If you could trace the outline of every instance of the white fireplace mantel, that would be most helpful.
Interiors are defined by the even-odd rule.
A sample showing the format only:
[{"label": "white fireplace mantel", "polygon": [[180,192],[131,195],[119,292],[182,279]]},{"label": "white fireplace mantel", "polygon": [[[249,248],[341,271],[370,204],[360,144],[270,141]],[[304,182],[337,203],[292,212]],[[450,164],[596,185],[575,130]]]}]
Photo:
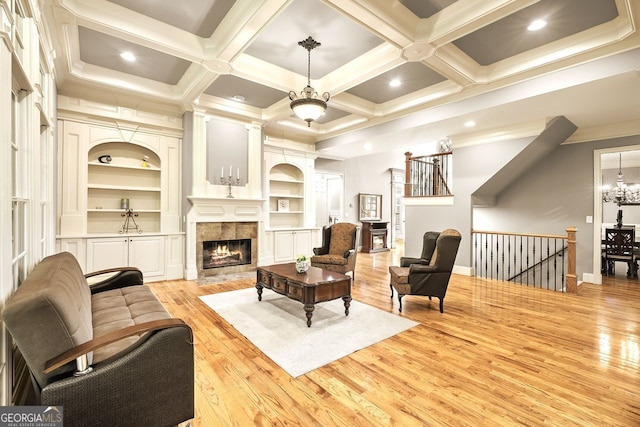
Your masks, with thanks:
[{"label": "white fireplace mantel", "polygon": [[265,201],[262,199],[221,198],[203,197],[191,196],[187,198],[193,206],[188,215],[194,218],[198,222],[219,222],[258,221],[262,221],[262,207]]}]

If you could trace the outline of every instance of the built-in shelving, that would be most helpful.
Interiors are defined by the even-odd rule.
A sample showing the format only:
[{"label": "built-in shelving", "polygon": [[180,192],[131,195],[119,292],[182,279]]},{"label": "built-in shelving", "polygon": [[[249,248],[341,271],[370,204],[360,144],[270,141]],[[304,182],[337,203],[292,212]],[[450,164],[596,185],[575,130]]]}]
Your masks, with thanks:
[{"label": "built-in shelving", "polygon": [[275,229],[281,228],[304,227],[304,221],[305,185],[303,172],[296,166],[289,164],[277,164],[272,167],[269,173],[269,206],[270,228]]},{"label": "built-in shelving", "polygon": [[161,228],[161,166],[159,157],[152,151],[139,145],[119,142],[111,142],[98,145],[91,149],[88,154],[87,209],[87,233],[115,233],[120,230],[125,220],[124,213],[128,207],[137,214],[132,218],[143,232],[159,232]]}]

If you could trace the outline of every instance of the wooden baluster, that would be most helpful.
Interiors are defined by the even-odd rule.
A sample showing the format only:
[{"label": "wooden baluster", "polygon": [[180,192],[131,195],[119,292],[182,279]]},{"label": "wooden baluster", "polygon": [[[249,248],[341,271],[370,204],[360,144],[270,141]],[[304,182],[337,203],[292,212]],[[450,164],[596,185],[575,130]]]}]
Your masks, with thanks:
[{"label": "wooden baluster", "polygon": [[412,152],[405,152],[405,176],[404,193],[405,197],[412,197],[412,192],[411,169],[411,160]]}]

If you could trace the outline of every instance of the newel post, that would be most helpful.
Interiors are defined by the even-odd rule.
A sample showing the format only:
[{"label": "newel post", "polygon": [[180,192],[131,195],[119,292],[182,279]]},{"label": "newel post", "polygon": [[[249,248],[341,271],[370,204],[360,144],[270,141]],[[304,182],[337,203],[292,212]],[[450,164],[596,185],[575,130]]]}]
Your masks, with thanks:
[{"label": "newel post", "polygon": [[411,197],[412,193],[411,170],[411,160],[412,152],[405,152],[405,173],[404,196],[407,197]]},{"label": "newel post", "polygon": [[568,257],[567,265],[566,284],[566,288],[568,293],[572,293],[577,294],[578,290],[576,270],[576,236],[577,228],[573,227],[570,227],[565,230],[567,233]]}]

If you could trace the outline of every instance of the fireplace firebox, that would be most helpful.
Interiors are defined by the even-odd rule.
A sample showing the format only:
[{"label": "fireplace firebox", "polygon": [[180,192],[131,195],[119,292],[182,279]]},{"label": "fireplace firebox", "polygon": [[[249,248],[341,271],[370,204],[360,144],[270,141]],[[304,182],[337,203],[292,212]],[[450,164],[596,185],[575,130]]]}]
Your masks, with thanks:
[{"label": "fireplace firebox", "polygon": [[234,239],[230,240],[225,240],[203,241],[203,258],[202,269],[209,269],[247,264],[251,264],[251,239]]}]

